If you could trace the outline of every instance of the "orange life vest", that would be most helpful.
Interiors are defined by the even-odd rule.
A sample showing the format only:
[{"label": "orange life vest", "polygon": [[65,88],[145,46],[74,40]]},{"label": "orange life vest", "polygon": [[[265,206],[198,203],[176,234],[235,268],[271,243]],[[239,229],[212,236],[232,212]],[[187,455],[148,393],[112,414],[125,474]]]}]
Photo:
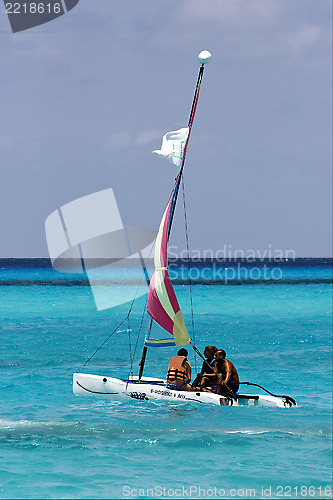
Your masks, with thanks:
[{"label": "orange life vest", "polygon": [[185,383],[187,380],[187,373],[186,369],[182,366],[183,361],[187,358],[183,356],[174,356],[170,359],[169,363],[167,375],[167,379],[172,380],[178,379],[182,379]]}]

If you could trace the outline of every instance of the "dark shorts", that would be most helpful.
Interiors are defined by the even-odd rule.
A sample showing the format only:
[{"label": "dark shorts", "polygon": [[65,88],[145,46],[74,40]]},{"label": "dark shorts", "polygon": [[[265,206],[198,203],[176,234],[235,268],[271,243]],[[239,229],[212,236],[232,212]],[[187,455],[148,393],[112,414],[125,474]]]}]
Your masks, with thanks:
[{"label": "dark shorts", "polygon": [[236,394],[239,388],[239,384],[238,384],[234,381],[229,381],[227,384],[228,387],[232,390],[234,394]]},{"label": "dark shorts", "polygon": [[180,385],[178,385],[167,382],[166,385],[167,388],[171,390],[181,390],[182,386],[183,388],[184,383]]},{"label": "dark shorts", "polygon": [[[227,387],[235,394],[236,394],[239,388],[239,384],[233,381],[229,381],[227,384]],[[212,388],[213,392],[216,392],[217,390],[217,386],[215,385],[210,387]],[[223,393],[223,385],[222,387],[222,395]]]}]

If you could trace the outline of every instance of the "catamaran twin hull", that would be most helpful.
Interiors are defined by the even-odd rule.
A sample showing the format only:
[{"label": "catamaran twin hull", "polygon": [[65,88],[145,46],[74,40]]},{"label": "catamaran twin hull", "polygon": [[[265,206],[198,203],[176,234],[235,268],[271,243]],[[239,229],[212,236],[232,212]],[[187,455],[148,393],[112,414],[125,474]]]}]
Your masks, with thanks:
[{"label": "catamaran twin hull", "polygon": [[206,392],[192,392],[172,390],[167,388],[163,379],[156,379],[148,377],[143,377],[139,383],[136,377],[132,377],[129,381],[114,378],[88,374],[76,373],[73,376],[73,391],[76,396],[91,396],[116,401],[128,401],[132,399],[144,401],[152,400],[155,401],[163,401],[173,403],[183,403],[212,404],[222,406],[254,405],[276,407],[290,407],[295,405],[283,398],[266,395],[237,394],[237,400],[217,394]]}]

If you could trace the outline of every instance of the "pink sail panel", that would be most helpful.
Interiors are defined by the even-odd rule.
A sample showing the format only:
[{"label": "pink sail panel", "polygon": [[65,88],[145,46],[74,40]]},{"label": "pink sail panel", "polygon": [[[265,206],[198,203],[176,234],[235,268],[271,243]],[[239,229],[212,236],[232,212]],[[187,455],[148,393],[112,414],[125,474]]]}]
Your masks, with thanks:
[{"label": "pink sail panel", "polygon": [[[169,276],[167,265],[167,250],[168,232],[171,209],[174,199],[174,191],[173,191],[161,221],[155,245],[155,255],[154,259],[155,267],[154,273],[149,288],[147,306],[147,310],[150,315],[157,323],[174,336],[175,345],[181,345],[188,344],[190,340],[178,302]],[[177,176],[175,187],[179,180]]]}]

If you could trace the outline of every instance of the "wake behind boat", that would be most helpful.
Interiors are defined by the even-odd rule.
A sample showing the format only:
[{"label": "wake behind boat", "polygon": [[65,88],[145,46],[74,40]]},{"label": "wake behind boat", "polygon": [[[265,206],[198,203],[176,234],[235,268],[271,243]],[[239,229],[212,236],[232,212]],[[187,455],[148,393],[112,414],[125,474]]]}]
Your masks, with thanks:
[{"label": "wake behind boat", "polygon": [[[196,353],[203,357],[191,340],[168,272],[168,261],[167,248],[184,167],[186,153],[197,107],[200,89],[205,65],[211,59],[211,55],[208,51],[204,51],[199,54],[199,60],[201,64],[189,119],[188,126],[165,134],[162,141],[161,149],[154,152],[172,162],[179,170],[159,227],[155,243],[154,272],[150,281],[145,271],[148,287],[148,295],[146,309],[150,317],[148,321],[148,332],[145,339],[140,365],[139,375],[121,379],[108,376],[79,373],[73,374],[73,391],[75,395],[126,401],[133,400],[147,401],[151,400],[178,403],[212,404],[222,406],[254,405],[284,407],[296,406],[296,402],[291,397],[275,395],[264,389],[269,395],[236,394],[226,386],[221,394],[210,392],[202,387],[195,387],[191,389],[187,382],[178,386],[160,378],[142,377],[148,348],[164,348],[191,345]],[[168,334],[168,338],[158,339],[152,337],[152,327],[156,323]],[[117,326],[107,340],[118,330]],[[219,385],[223,386],[223,381],[220,377]],[[188,390],[180,390],[184,386],[188,386]],[[125,320],[131,314],[131,307],[128,314]]]}]

